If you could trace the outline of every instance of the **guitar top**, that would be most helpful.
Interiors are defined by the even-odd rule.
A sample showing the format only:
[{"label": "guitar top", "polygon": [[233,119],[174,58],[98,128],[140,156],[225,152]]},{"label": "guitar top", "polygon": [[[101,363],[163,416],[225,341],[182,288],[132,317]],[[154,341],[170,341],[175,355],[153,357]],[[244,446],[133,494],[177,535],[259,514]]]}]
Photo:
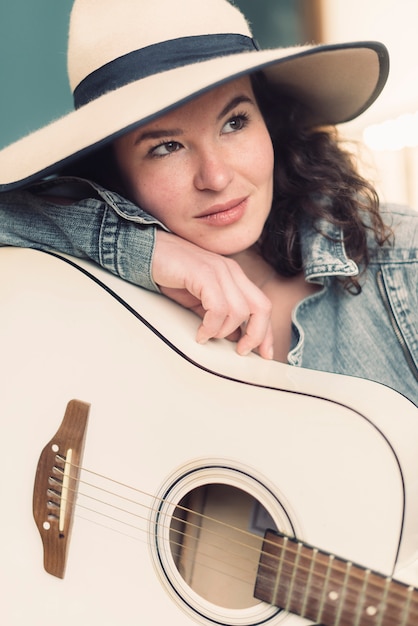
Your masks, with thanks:
[{"label": "guitar top", "polygon": [[[3,435],[0,442],[1,490],[4,508],[0,545],[2,602],[0,616],[8,626],[96,623],[109,626],[170,623],[175,626],[191,624],[300,626],[321,621],[339,626],[411,626],[418,623],[415,589],[408,589],[396,615],[383,606],[395,578],[416,586],[418,578],[412,565],[418,550],[418,474],[417,469],[418,409],[405,398],[383,386],[361,380],[299,369],[251,356],[240,358],[228,341],[213,341],[202,347],[195,342],[198,318],[165,298],[130,285],[87,262],[31,250],[1,248],[0,253],[0,327]],[[263,580],[271,568],[266,541],[274,545],[275,570],[272,590],[281,591],[280,576],[284,574],[276,533],[307,556],[310,549],[330,560],[311,604],[310,583],[321,570],[312,569],[312,579],[295,559],[286,594],[268,592]],[[335,586],[338,578],[333,563],[349,564],[382,577],[384,600],[374,603],[367,589],[370,574],[366,574],[352,620],[346,613],[345,592]],[[307,590],[296,602],[289,592]]]}]

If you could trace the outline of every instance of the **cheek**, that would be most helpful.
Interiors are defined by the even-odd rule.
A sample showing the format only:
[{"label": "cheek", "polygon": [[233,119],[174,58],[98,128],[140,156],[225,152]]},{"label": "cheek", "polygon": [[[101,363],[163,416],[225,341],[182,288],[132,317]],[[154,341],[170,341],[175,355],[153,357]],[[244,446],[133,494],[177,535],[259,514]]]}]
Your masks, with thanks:
[{"label": "cheek", "polygon": [[260,192],[271,196],[273,187],[274,159],[274,154],[273,145],[269,134],[264,124],[260,122],[255,131],[251,136],[247,136],[245,145],[241,146],[240,154],[242,159],[241,163],[241,167],[245,168],[245,176],[257,187]]},{"label": "cheek", "polygon": [[130,185],[132,198],[142,209],[153,216],[171,229],[178,213],[177,208],[184,205],[184,198],[187,197],[178,176],[169,171],[161,172],[149,172],[145,166],[132,177]]},{"label": "cheek", "polygon": [[144,210],[165,224],[168,210],[167,207],[170,207],[170,200],[172,185],[171,181],[172,177],[169,171],[162,171],[166,168],[157,168],[153,165],[149,166],[145,159],[138,160],[130,145],[123,138],[114,144],[115,155],[120,174],[125,184],[127,195],[132,201]]},{"label": "cheek", "polygon": [[134,180],[132,186],[132,196],[135,201],[141,208],[155,217],[164,223],[166,220],[166,212],[165,208],[168,206],[168,195],[166,189],[166,185],[161,183],[159,179],[154,180],[153,178],[146,180]]}]

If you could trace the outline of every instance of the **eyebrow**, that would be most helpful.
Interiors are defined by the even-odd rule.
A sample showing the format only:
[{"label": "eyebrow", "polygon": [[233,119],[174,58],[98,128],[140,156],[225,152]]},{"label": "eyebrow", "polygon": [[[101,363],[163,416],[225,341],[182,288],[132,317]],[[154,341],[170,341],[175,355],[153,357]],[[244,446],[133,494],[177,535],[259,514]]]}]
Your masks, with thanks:
[{"label": "eyebrow", "polygon": [[248,96],[244,95],[238,95],[231,100],[224,108],[217,117],[218,121],[219,121],[225,116],[238,106],[243,103],[247,103],[254,105],[254,100]]},{"label": "eyebrow", "polygon": [[[135,145],[139,145],[142,141],[163,139],[169,136],[173,137],[177,137],[182,135],[184,131],[179,128],[174,128],[172,129],[158,129],[146,131],[138,135],[135,141]],[[238,95],[229,102],[226,105],[222,110],[217,117],[218,122],[219,121],[239,105],[243,103],[248,103],[254,105],[254,100],[245,95]]]},{"label": "eyebrow", "polygon": [[183,132],[180,128],[174,129],[168,129],[154,130],[146,131],[140,134],[135,140],[135,146],[146,140],[152,140],[165,138],[168,136],[180,136]]}]

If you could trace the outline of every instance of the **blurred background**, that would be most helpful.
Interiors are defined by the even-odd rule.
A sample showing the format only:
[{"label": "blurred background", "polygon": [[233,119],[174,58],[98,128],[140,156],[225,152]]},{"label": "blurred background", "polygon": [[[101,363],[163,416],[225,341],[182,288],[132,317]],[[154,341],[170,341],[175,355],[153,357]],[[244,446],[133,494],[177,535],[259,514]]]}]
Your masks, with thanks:
[{"label": "blurred background", "polygon": [[[391,74],[383,94],[371,109],[354,121],[340,126],[342,137],[353,140],[363,172],[376,183],[383,200],[408,204],[418,210],[418,56],[416,38],[418,23],[418,0],[232,0],[249,18],[255,36],[263,47],[285,46],[310,42],[321,43],[378,39],[387,45],[391,56]],[[72,100],[66,77],[66,42],[69,14],[74,0],[0,0],[0,82],[2,86],[0,101],[0,148],[72,109]]]}]

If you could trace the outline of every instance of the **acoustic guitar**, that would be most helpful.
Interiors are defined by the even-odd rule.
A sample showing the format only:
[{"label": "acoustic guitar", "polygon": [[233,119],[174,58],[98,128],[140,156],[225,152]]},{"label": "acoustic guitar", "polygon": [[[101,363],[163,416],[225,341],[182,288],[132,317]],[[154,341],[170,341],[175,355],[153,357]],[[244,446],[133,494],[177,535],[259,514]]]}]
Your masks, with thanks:
[{"label": "acoustic guitar", "polygon": [[0,622],[8,626],[81,626],[186,625],[292,626],[319,623],[331,626],[417,626],[418,622],[417,560],[418,536],[418,409],[405,398],[383,386],[357,379],[305,370],[263,360],[255,355],[240,358],[229,341],[212,341],[202,347],[194,341],[198,322],[194,315],[161,296],[126,283],[90,263],[34,250],[2,248],[0,252],[1,439],[0,448],[2,508],[0,550]]}]

